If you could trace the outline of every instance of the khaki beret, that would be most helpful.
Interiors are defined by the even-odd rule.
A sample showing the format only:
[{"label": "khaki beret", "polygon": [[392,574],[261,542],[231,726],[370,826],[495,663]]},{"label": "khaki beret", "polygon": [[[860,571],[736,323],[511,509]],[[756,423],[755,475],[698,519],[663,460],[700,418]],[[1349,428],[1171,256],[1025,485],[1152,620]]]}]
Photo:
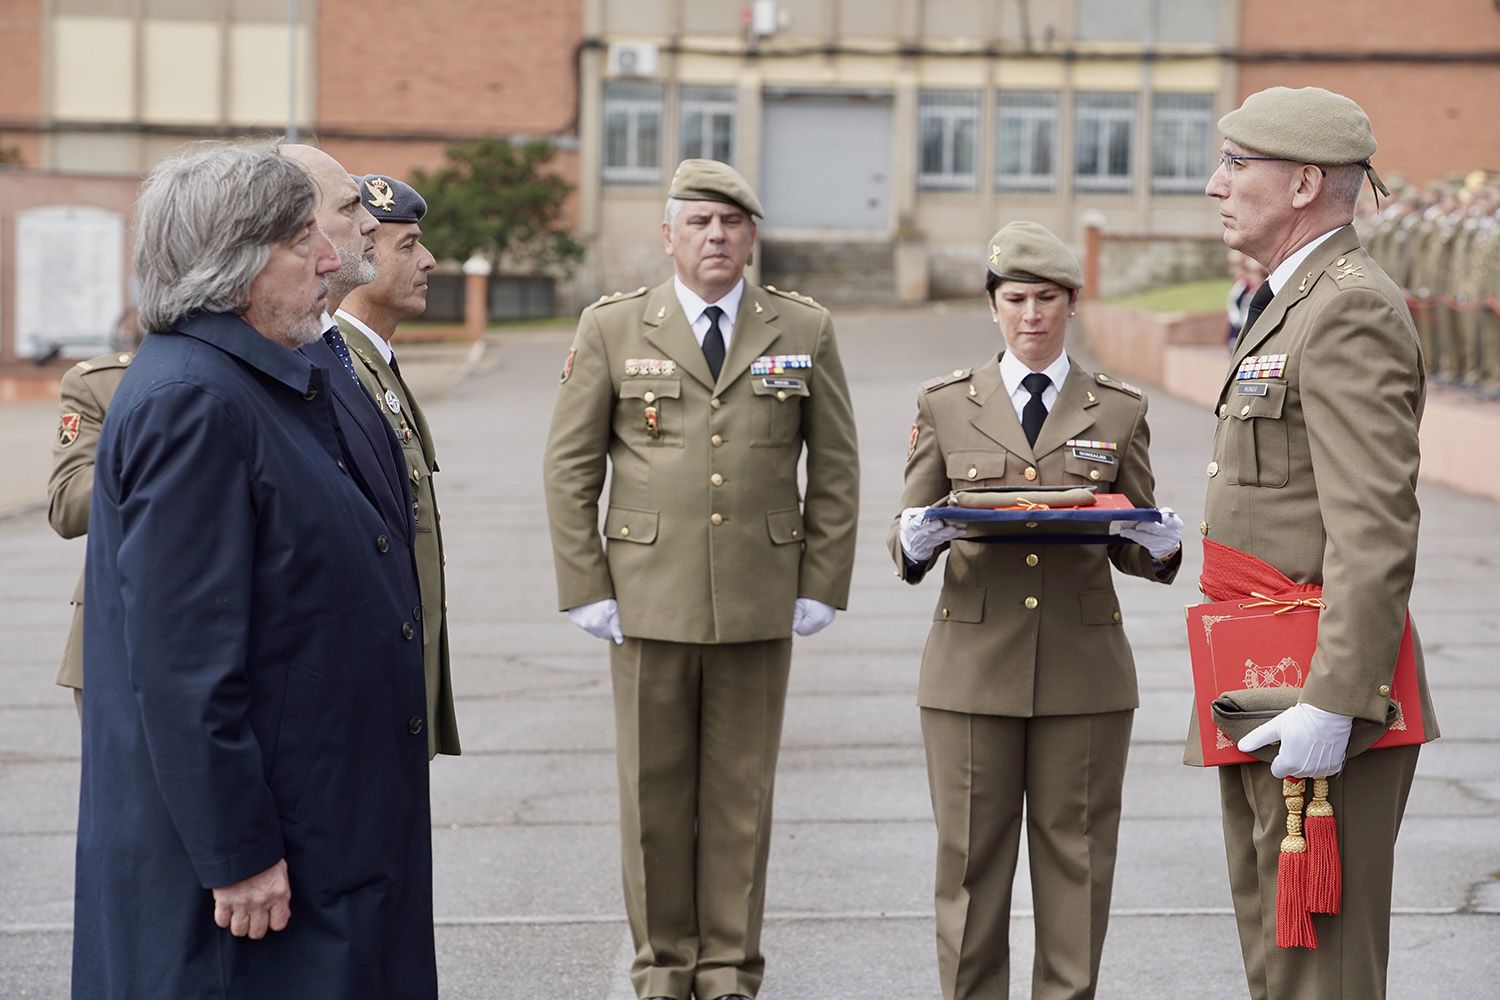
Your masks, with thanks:
[{"label": "khaki beret", "polygon": [[379,222],[397,222],[412,223],[419,222],[427,211],[427,204],[420,194],[404,182],[387,175],[370,174],[356,179],[364,206]]},{"label": "khaki beret", "polygon": [[724,162],[706,159],[686,159],[679,164],[673,176],[669,192],[669,198],[688,201],[711,201],[738,205],[752,216],[764,218],[764,211],[754,191],[739,172]]},{"label": "khaki beret", "polygon": [[1323,165],[1361,164],[1377,191],[1390,196],[1369,161],[1378,148],[1369,118],[1362,108],[1348,97],[1317,87],[1299,88],[1273,87],[1248,96],[1240,107],[1220,118],[1218,127],[1226,139],[1258,153],[1308,164]]},{"label": "khaki beret", "polygon": [[1080,289],[1084,281],[1076,256],[1052,233],[1041,225],[1027,221],[1017,221],[1004,226],[988,242],[988,270],[1002,279],[1029,282],[1050,281],[1072,290]]}]

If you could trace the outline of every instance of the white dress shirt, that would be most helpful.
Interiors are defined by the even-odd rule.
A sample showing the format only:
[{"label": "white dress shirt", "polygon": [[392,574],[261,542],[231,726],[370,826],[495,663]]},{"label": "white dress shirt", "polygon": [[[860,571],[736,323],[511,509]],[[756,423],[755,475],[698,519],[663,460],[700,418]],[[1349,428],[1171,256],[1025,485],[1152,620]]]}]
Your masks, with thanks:
[{"label": "white dress shirt", "polygon": [[394,354],[392,347],[387,341],[356,317],[340,309],[334,314],[366,337],[380,354],[388,365],[392,362]]},{"label": "white dress shirt", "polygon": [[1304,260],[1320,245],[1339,230],[1335,228],[1310,241],[1296,251],[1278,266],[1268,279],[1273,293],[1279,293],[1282,287],[1294,276]]},{"label": "white dress shirt", "polygon": [[[1031,393],[1022,383],[1023,379],[1033,371],[1011,353],[1007,351],[1001,355],[999,366],[1000,375],[1013,405],[1018,419],[1020,419],[1025,406],[1031,400]],[[1060,388],[1070,371],[1070,361],[1065,351],[1041,373],[1050,378],[1050,385],[1042,392],[1042,401],[1049,414],[1060,392]]]},{"label": "white dress shirt", "polygon": [[714,304],[706,302],[682,282],[680,278],[674,276],[674,289],[700,348],[711,324],[710,319],[703,313],[712,304],[724,311],[718,322],[722,334],[727,357],[733,328],[745,287],[744,278],[740,279],[730,291]]}]

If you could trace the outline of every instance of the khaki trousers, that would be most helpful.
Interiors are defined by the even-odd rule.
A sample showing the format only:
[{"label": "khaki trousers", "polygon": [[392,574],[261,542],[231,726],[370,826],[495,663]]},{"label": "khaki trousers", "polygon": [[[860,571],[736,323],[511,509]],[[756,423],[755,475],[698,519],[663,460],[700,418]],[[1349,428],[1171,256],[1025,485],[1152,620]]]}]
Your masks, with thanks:
[{"label": "khaki trousers", "polygon": [[944,1000],[1008,1000],[1010,971],[1008,929],[1023,812],[1025,816],[1035,915],[1036,942],[1031,994],[1034,1000],[1082,1000],[1093,997],[1109,915],[1121,806],[1121,792],[1134,712],[1025,718],[966,714],[923,708],[921,718],[938,840],[935,897],[939,972]]},{"label": "khaki trousers", "polygon": [[791,654],[791,639],[719,645],[686,644],[626,638],[623,645],[611,645],[621,817],[622,869],[626,909],[636,952],[630,975],[638,996],[709,1000],[734,992],[754,998],[765,971],[760,946],[775,774]]},{"label": "khaki trousers", "polygon": [[1224,831],[1231,887],[1251,1000],[1384,1000],[1389,950],[1390,908],[1395,843],[1421,747],[1409,746],[1367,752],[1349,760],[1341,774],[1330,780],[1329,799],[1334,808],[1342,862],[1343,890],[1340,914],[1312,917],[1320,946],[1316,950],[1278,948],[1275,943],[1275,897],[1280,842],[1285,835],[1286,812],[1279,779],[1272,777],[1269,766],[1261,763],[1226,766],[1219,768]]},{"label": "khaki trousers", "polygon": [[1500,315],[1486,305],[1478,313],[1480,320],[1480,349],[1482,373],[1481,385],[1485,390],[1500,391]]},{"label": "khaki trousers", "polygon": [[1436,376],[1440,369],[1440,350],[1437,337],[1436,314],[1440,305],[1427,300],[1427,308],[1412,307],[1411,311],[1417,331],[1422,352],[1425,372],[1428,376]]}]

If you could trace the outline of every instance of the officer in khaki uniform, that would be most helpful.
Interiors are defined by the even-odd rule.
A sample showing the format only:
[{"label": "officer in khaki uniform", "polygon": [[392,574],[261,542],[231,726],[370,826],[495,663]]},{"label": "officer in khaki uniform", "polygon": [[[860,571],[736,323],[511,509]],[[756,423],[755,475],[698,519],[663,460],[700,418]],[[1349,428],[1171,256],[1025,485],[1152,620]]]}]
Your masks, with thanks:
[{"label": "officer in khaki uniform", "polygon": [[[77,363],[64,374],[60,383],[60,408],[59,427],[53,449],[53,468],[48,482],[49,522],[57,534],[66,540],[87,534],[94,474],[95,455],[106,410],[133,356],[132,352],[114,352]],[[81,713],[83,678],[83,578],[81,574],[72,601],[74,611],[56,684],[74,689],[75,703]]]},{"label": "officer in khaki uniform", "polygon": [[[754,997],[764,976],[760,940],[774,775],[794,630],[805,636],[828,624],[846,602],[854,553],[858,484],[855,426],[828,311],[806,297],[747,284],[743,278],[762,208],[746,181],[725,163],[687,159],[674,174],[662,233],[676,276],[654,288],[607,296],[585,310],[563,368],[543,469],[561,605],[576,624],[611,643],[626,908],[636,948],[631,977],[638,996],[707,1000]],[[611,482],[601,541],[597,508],[609,466]],[[797,464],[806,449],[806,493],[799,496]]]},{"label": "officer in khaki uniform", "polygon": [[461,753],[452,694],[442,534],[439,511],[435,499],[433,474],[438,471],[434,440],[426,419],[401,375],[391,342],[400,323],[420,316],[426,309],[428,273],[436,266],[434,256],[422,245],[420,221],[428,209],[424,199],[412,187],[392,177],[373,174],[358,179],[361,200],[380,226],[374,234],[377,272],[376,280],[352,289],[333,316],[353,356],[355,374],[392,427],[400,443],[411,486],[415,539],[414,548],[422,610],[429,755]]},{"label": "officer in khaki uniform", "polygon": [[956,539],[961,529],[921,517],[951,491],[974,487],[1089,486],[1126,495],[1137,506],[1155,506],[1145,399],[1139,390],[1102,373],[1085,372],[1064,353],[1064,334],[1082,278],[1076,259],[1053,234],[1033,223],[1014,222],[990,240],[987,298],[1006,345],[999,357],[923,384],[910,440],[900,514],[888,538],[899,576],[915,585],[948,552],[944,578],[922,660],[918,694],[939,845],[935,889],[939,972],[945,1000],[1004,1000],[1009,994],[1008,924],[1023,812],[1026,818],[1038,937],[1031,995],[1038,1000],[1093,997],[1109,913],[1124,773],[1137,691],[1136,676],[1110,569],[1169,584],[1180,566],[1181,518],[1165,509],[1164,523],[1127,527],[1127,539],[1103,545],[985,543]]},{"label": "officer in khaki uniform", "polygon": [[[1294,581],[1323,586],[1318,641],[1300,702],[1239,742],[1246,752],[1279,741],[1276,761],[1219,768],[1225,849],[1251,997],[1263,1000],[1379,1000],[1385,993],[1394,844],[1419,755],[1417,745],[1371,751],[1344,760],[1353,718],[1384,721],[1414,573],[1420,512],[1415,493],[1419,459],[1418,430],[1425,394],[1421,348],[1400,291],[1361,248],[1349,221],[1364,176],[1381,188],[1368,159],[1377,149],[1368,118],[1353,100],[1318,88],[1275,88],[1254,95],[1219,121],[1225,158],[1206,186],[1225,220],[1225,243],[1265,263],[1273,295],[1237,345],[1216,406],[1218,421],[1201,530],[1205,536],[1266,561]],[[1315,950],[1276,947],[1276,878],[1286,815],[1280,778],[1333,775],[1330,796],[1338,826],[1344,883],[1341,914],[1313,917],[1319,945]],[[1417,660],[1428,738],[1437,736],[1418,642]],[[1188,763],[1201,761],[1195,730],[1187,740]]]}]

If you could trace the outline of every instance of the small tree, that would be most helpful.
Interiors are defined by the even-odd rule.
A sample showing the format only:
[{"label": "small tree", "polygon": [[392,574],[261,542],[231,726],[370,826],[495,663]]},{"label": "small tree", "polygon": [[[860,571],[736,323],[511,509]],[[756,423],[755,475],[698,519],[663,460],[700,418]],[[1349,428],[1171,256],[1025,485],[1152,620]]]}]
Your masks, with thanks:
[{"label": "small tree", "polygon": [[437,258],[464,260],[474,251],[487,256],[497,268],[504,262],[541,268],[560,266],[566,271],[582,256],[583,247],[559,226],[563,205],[574,186],[547,168],[555,156],[555,147],[544,139],[515,144],[500,138],[488,137],[449,145],[446,153],[448,164],[431,175],[415,170],[413,183],[429,204],[428,212],[422,221],[423,241]]},{"label": "small tree", "polygon": [[0,145],[0,166],[19,166],[23,165],[23,159],[19,147],[15,146],[8,146]]}]

